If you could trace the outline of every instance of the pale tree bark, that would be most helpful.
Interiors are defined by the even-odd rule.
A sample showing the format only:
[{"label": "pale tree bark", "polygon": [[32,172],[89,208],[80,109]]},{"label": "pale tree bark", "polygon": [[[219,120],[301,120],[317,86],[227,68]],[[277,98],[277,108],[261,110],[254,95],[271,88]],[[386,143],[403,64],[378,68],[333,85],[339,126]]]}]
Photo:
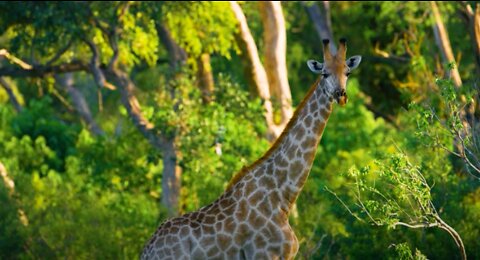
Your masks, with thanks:
[{"label": "pale tree bark", "polygon": [[331,40],[329,45],[331,53],[336,53],[337,49],[335,44],[332,27],[331,26],[330,5],[329,1],[322,1],[323,12],[320,8],[315,2],[313,3],[302,2],[302,4],[306,10],[315,28],[320,40],[327,39]]},{"label": "pale tree bark", "polygon": [[91,132],[95,135],[103,135],[104,133],[100,126],[96,122],[93,117],[87,102],[83,94],[75,87],[74,82],[73,73],[66,73],[61,76],[55,76],[56,81],[68,94],[73,104],[73,106],[84,122],[86,123],[89,130]]},{"label": "pale tree bark", "polygon": [[[435,1],[430,1],[435,24],[433,26],[436,42],[441,52],[444,63],[450,63],[455,61],[448,34],[443,23],[439,9]],[[459,131],[454,139],[455,153],[465,160],[469,155],[467,153],[468,148],[465,147],[464,141],[466,137],[472,135],[472,130],[475,114],[475,108],[474,104],[470,104],[460,111],[460,118],[462,122],[463,128],[460,133]],[[462,87],[462,80],[461,80],[457,65],[450,69],[450,77],[457,88]],[[460,98],[462,102],[466,103],[466,99],[465,95],[461,95]],[[468,172],[469,170],[467,165],[463,163],[462,167]]]},{"label": "pale tree bark", "polygon": [[257,46],[251,33],[245,16],[241,8],[236,1],[230,1],[231,8],[237,20],[239,28],[239,33],[237,37],[238,44],[241,50],[242,59],[245,63],[246,78],[254,85],[259,96],[263,100],[264,115],[268,129],[267,139],[272,142],[277,139],[283,129],[276,125],[274,121],[274,111],[271,99],[270,89],[267,74],[259,56]]},{"label": "pale tree bark", "polygon": [[259,2],[264,30],[265,53],[265,57],[264,61],[271,95],[280,103],[281,121],[277,126],[281,132],[293,115],[292,101],[290,86],[289,87],[286,59],[286,33],[285,22],[281,6],[281,2],[266,1],[264,2]]},{"label": "pale tree bark", "polygon": [[10,85],[4,78],[0,77],[0,84],[4,89],[7,93],[10,102],[14,108],[16,112],[21,112],[22,110],[23,109],[13,91],[13,90]]},{"label": "pale tree bark", "polygon": [[450,76],[456,87],[461,87],[462,83],[458,69],[457,63],[455,63],[455,60],[447,31],[443,23],[440,12],[437,5],[435,1],[431,1],[432,12],[434,19],[434,23],[433,27],[436,43],[440,50],[443,61],[448,64],[454,62],[455,66],[450,70]]}]

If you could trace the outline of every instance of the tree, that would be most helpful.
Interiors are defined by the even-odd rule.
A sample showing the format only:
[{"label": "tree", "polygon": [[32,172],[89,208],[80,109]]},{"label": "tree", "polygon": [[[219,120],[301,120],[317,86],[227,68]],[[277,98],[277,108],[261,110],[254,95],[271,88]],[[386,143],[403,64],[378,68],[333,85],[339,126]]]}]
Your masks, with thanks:
[{"label": "tree", "polygon": [[55,79],[58,83],[68,94],[73,103],[74,108],[81,117],[86,123],[88,128],[93,134],[98,135],[103,135],[104,133],[100,126],[96,122],[93,117],[87,102],[84,96],[74,85],[74,78],[72,73],[67,73],[61,76],[56,75]]},{"label": "tree", "polygon": [[471,5],[463,1],[459,8],[462,16],[467,26],[470,30],[470,37],[475,54],[475,58],[476,62],[477,72],[480,73],[480,4],[476,3],[475,9],[472,8]]},{"label": "tree", "polygon": [[[356,200],[356,204],[359,208],[361,215],[365,214],[367,221],[372,223],[377,226],[386,226],[393,229],[401,226],[413,229],[437,227],[445,231],[451,236],[458,248],[462,259],[466,259],[465,247],[461,238],[457,231],[445,222],[441,217],[432,201],[431,188],[417,166],[413,165],[405,154],[401,153],[387,158],[385,162],[377,161],[379,179],[376,179],[383,184],[383,187],[369,184],[366,180],[366,175],[371,174],[369,167],[358,170],[352,168],[349,174],[355,178],[354,192]],[[341,202],[353,216],[362,221],[358,214],[353,212],[341,200]],[[338,198],[338,195],[327,189]]]},{"label": "tree", "polygon": [[[435,23],[434,22],[433,28],[437,45],[441,52],[443,61],[447,64],[452,64],[450,63],[456,64],[449,38],[448,34],[442,21],[441,16],[439,10],[435,1],[431,1],[431,6],[434,19]],[[455,64],[451,69],[447,70],[451,73],[451,77],[454,83],[457,87],[461,87],[462,83],[458,69]]]},{"label": "tree", "polygon": [[[101,17],[95,14],[97,9],[103,8],[102,4],[93,4],[82,3],[75,4],[74,8],[79,8],[83,14],[87,13],[94,27],[85,29],[86,24],[77,24],[74,18],[69,25],[78,31],[78,35],[72,34],[72,40],[76,46],[71,43],[67,44],[65,48],[61,49],[50,60],[43,64],[37,62],[28,69],[24,66],[19,68],[12,67],[4,68],[0,72],[1,76],[20,77],[40,77],[52,75],[59,75],[63,73],[84,71],[91,74],[95,82],[100,88],[105,87],[112,89],[118,87],[121,96],[121,100],[135,126],[155,148],[165,153],[164,158],[165,168],[164,166],[165,183],[164,188],[165,198],[163,202],[172,216],[178,214],[179,180],[179,175],[174,148],[170,139],[158,132],[155,125],[143,116],[139,101],[134,93],[135,85],[126,72],[119,68],[119,63],[124,63],[126,54],[120,49],[131,36],[135,37],[136,35],[127,35],[130,31],[121,30],[124,25],[126,17],[130,16],[129,10],[131,3],[121,3],[108,10],[111,16]],[[88,47],[92,55],[89,63],[85,63],[81,58],[72,62],[65,62],[58,65],[54,65],[66,51],[74,47],[83,45]],[[92,121],[87,112],[85,104],[78,96],[78,92],[69,87],[67,80],[65,87],[74,98],[74,104],[90,125],[92,125]],[[101,51],[97,43],[88,36],[99,31],[105,38],[107,42],[102,42]],[[68,12],[70,4],[51,3],[42,5],[45,9],[59,7]],[[111,49],[111,59],[106,59],[105,50]],[[152,53],[147,52],[138,54],[148,59]],[[48,15],[39,19],[51,19]],[[102,60],[108,60],[107,64],[102,64]],[[47,30],[41,27],[37,30]],[[170,165],[174,158],[172,168]]]},{"label": "tree", "polygon": [[265,56],[264,60],[270,92],[279,104],[281,114],[279,123],[276,123],[277,127],[274,134],[278,137],[292,116],[293,115],[292,100],[290,88],[287,75],[286,52],[287,44],[285,22],[280,2],[267,1],[259,3],[264,31]]},{"label": "tree", "polygon": [[[258,94],[264,103],[265,115],[266,122],[269,130],[267,138],[273,142],[280,135],[293,113],[291,102],[291,95],[286,74],[285,54],[286,50],[286,40],[283,16],[280,3],[261,3],[262,17],[265,28],[264,36],[266,44],[270,48],[266,49],[265,61],[267,69],[265,69],[260,59],[257,46],[251,33],[245,16],[240,6],[235,1],[231,1],[230,4],[237,21],[239,28],[238,43],[242,51],[242,56],[246,67],[247,77],[252,84],[254,84]],[[274,106],[272,102],[272,95],[280,101],[281,119],[279,125],[275,119],[275,115]]]},{"label": "tree", "polygon": [[336,47],[333,35],[331,23],[330,7],[330,3],[327,1],[322,1],[322,4],[324,12],[323,13],[316,3],[312,3],[308,4],[309,3],[302,2],[302,4],[307,11],[311,20],[314,25],[320,40],[327,39],[332,40],[329,46],[332,53],[336,53]]}]

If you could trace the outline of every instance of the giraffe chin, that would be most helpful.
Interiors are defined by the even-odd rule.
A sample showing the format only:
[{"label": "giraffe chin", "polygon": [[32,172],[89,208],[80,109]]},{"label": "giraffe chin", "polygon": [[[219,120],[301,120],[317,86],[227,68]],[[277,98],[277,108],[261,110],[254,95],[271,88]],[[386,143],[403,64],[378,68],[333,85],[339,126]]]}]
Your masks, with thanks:
[{"label": "giraffe chin", "polygon": [[336,100],[338,104],[342,107],[345,106],[348,101],[348,99],[347,95],[343,95],[343,96],[338,97]]}]

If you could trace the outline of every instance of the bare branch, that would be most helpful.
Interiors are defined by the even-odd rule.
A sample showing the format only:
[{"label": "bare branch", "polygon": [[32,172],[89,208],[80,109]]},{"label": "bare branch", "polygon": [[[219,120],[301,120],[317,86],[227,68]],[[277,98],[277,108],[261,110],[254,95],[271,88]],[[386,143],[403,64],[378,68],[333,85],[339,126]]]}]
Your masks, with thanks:
[{"label": "bare branch", "polygon": [[88,71],[88,66],[81,61],[76,60],[71,62],[58,65],[51,66],[39,65],[32,66],[31,69],[19,68],[10,67],[0,68],[0,77],[4,76],[17,77],[17,78],[22,77],[42,77],[53,74],[59,74],[69,72]]},{"label": "bare branch", "polygon": [[327,186],[324,186],[324,189],[330,193],[335,196],[338,201],[341,202],[341,203],[350,214],[358,220],[362,222],[364,222],[363,220],[350,210],[350,209],[341,198],[339,198],[337,194],[329,189]]},{"label": "bare branch", "polygon": [[28,70],[33,69],[32,65],[29,64],[11,54],[5,49],[0,49],[0,56],[4,56],[5,57],[9,60],[15,64],[19,65],[22,68]]},{"label": "bare branch", "polygon": [[393,224],[396,226],[403,226],[414,229],[419,228],[425,228],[436,227],[440,226],[440,224],[436,222],[434,223],[416,223],[410,224],[402,222],[397,222]]}]

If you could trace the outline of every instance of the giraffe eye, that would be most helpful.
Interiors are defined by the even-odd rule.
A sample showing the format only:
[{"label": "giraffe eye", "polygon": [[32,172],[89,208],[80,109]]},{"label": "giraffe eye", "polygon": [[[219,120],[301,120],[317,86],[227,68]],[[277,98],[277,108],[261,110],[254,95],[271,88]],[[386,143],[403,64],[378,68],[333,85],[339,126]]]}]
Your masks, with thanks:
[{"label": "giraffe eye", "polygon": [[325,79],[326,78],[331,75],[327,73],[323,73],[322,75]]},{"label": "giraffe eye", "polygon": [[347,75],[345,76],[349,77],[351,73],[349,72],[345,74]]}]

